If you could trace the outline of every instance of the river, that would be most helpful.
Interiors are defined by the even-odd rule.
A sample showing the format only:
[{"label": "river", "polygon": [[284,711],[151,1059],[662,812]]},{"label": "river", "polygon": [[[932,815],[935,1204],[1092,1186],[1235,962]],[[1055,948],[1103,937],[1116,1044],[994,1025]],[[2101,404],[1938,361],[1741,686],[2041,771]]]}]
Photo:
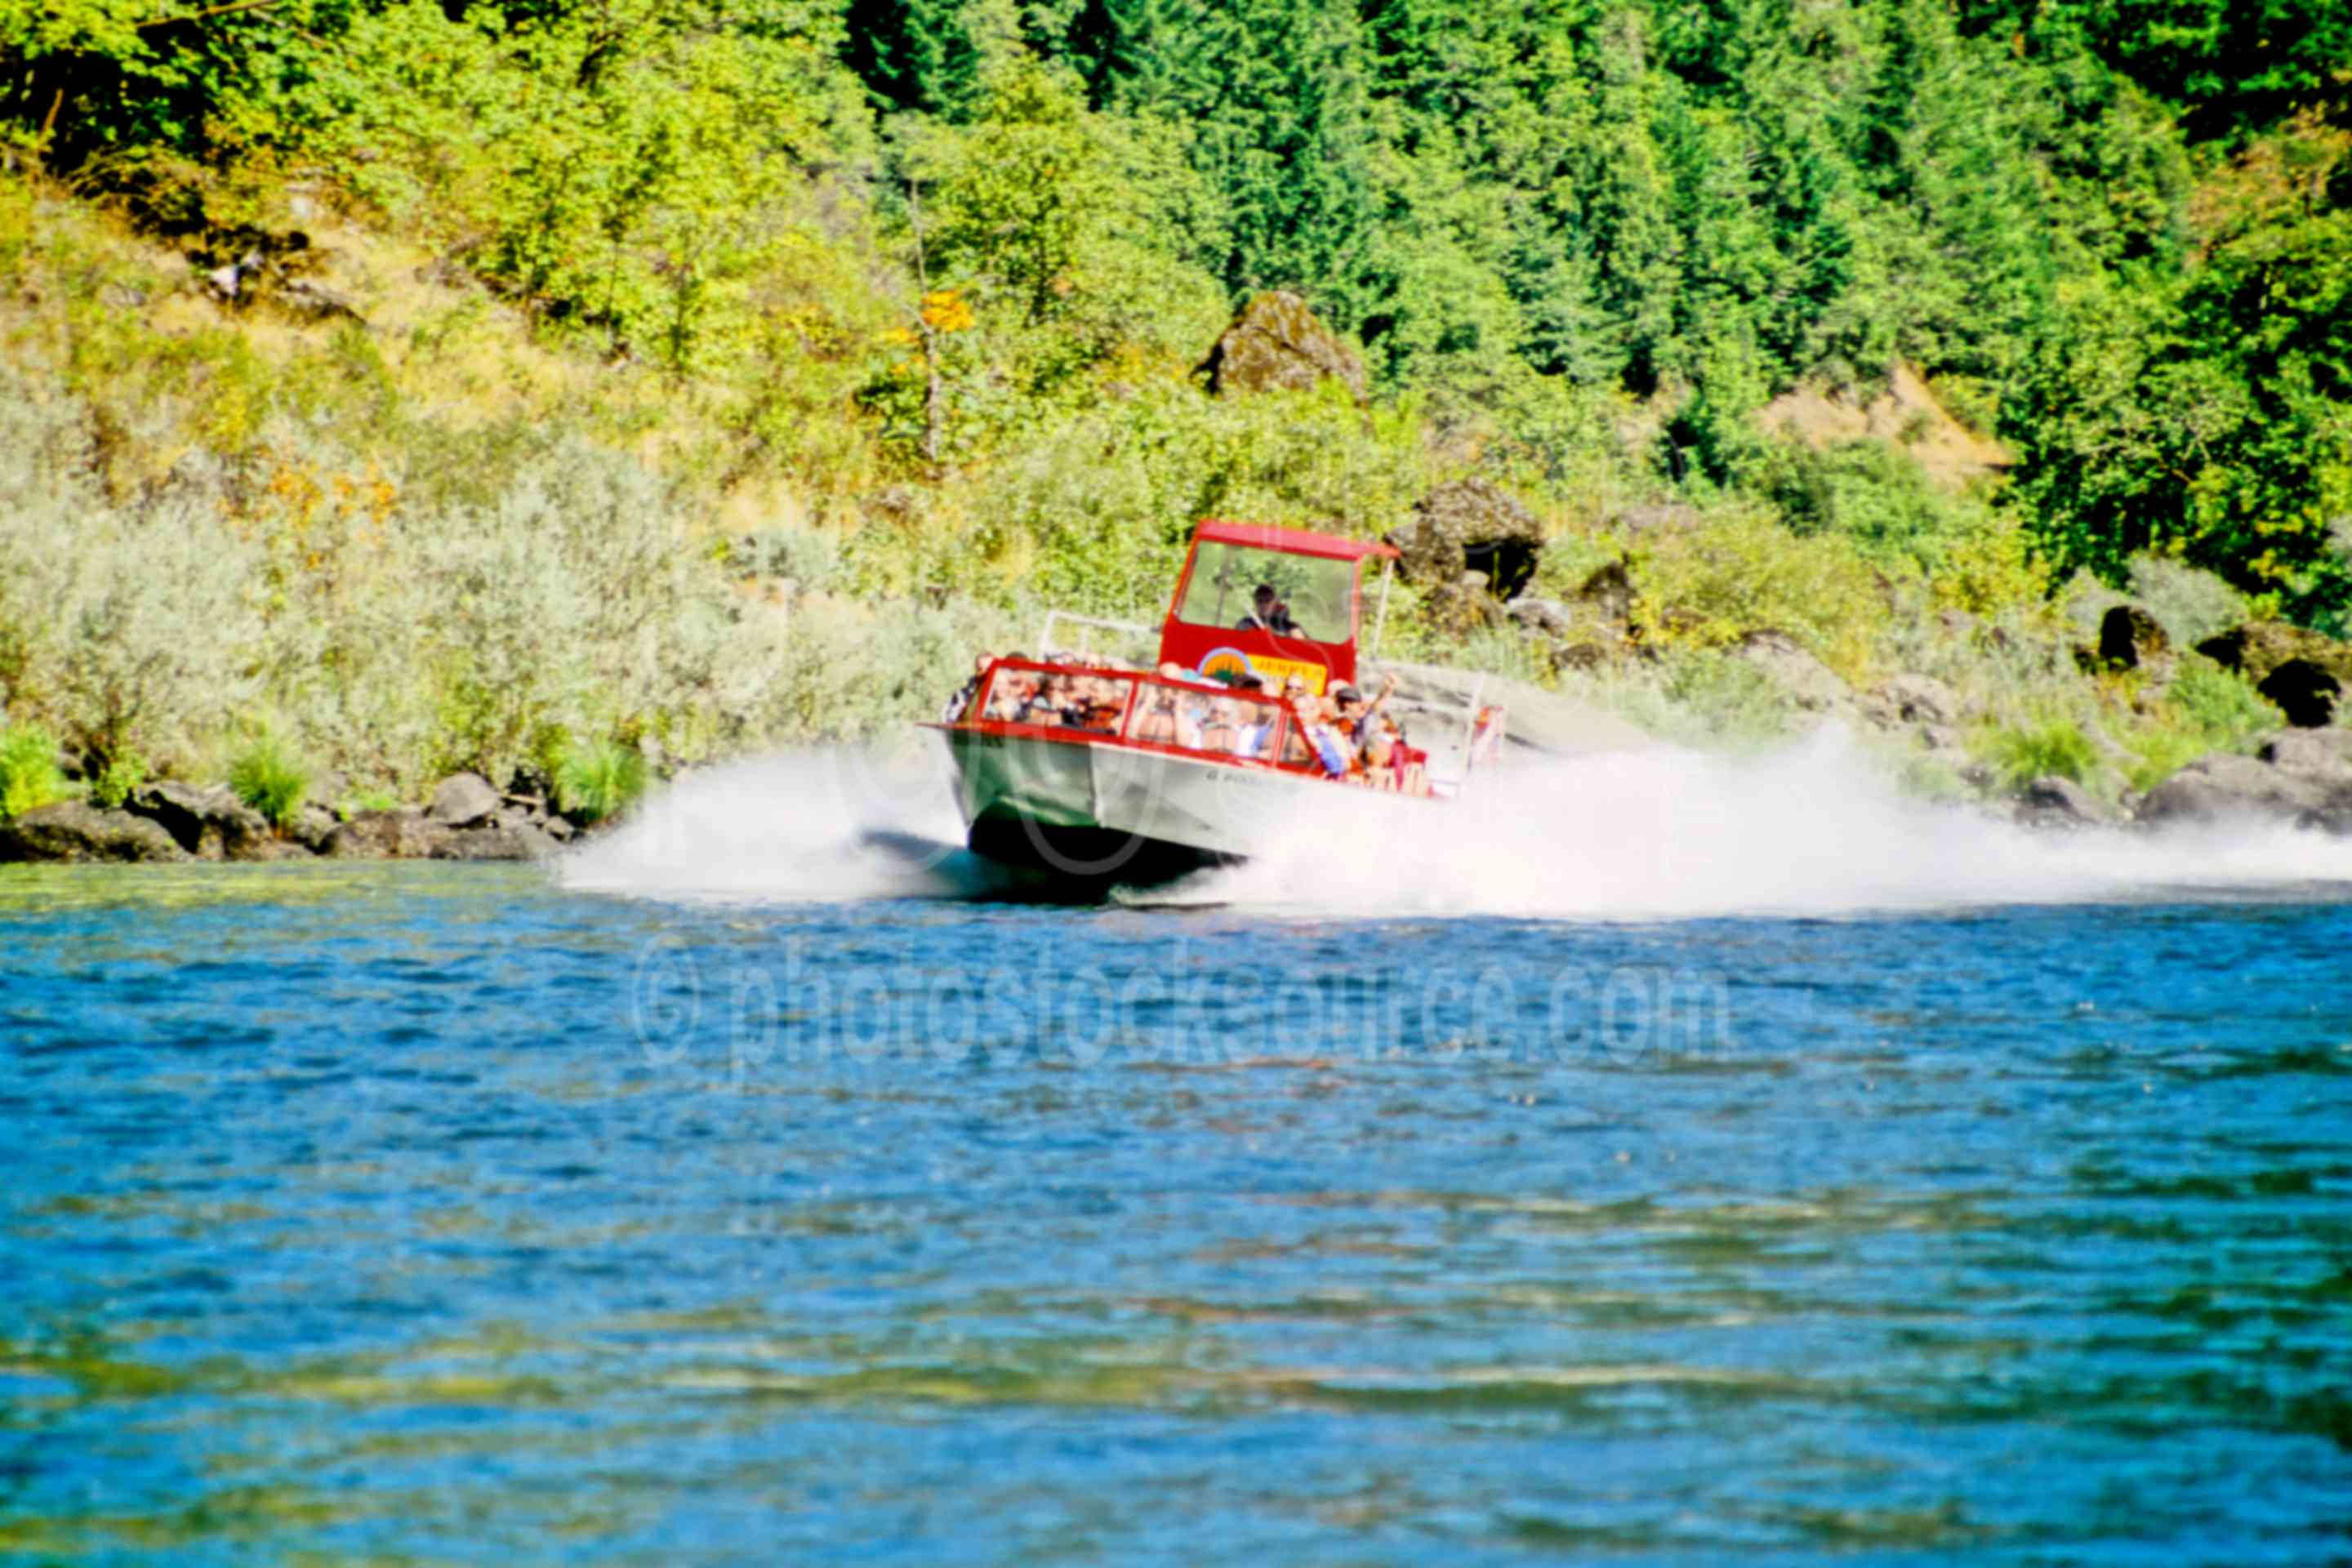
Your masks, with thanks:
[{"label": "river", "polygon": [[2352,868],[2342,847],[2284,837],[2055,842],[1887,802],[1818,758],[1793,773],[1592,768],[1533,826],[1449,825],[1466,872],[1433,846],[1344,839],[1171,893],[1078,910],[1001,901],[959,858],[867,852],[895,776],[794,762],[709,779],[561,869],[417,866],[19,869],[0,878],[0,1557],[110,1562],[1046,1563],[1790,1562],[2314,1563],[2352,1545]]}]

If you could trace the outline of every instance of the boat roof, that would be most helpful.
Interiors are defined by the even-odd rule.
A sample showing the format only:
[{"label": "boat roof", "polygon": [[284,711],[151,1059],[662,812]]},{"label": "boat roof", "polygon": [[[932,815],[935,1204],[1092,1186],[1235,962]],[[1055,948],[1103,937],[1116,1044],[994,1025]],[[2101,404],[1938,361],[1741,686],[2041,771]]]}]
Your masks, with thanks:
[{"label": "boat roof", "polygon": [[1212,541],[1300,554],[1359,561],[1368,558],[1395,558],[1401,552],[1385,543],[1267,524],[1240,522],[1221,519],[1203,519],[1196,527],[1195,541]]}]

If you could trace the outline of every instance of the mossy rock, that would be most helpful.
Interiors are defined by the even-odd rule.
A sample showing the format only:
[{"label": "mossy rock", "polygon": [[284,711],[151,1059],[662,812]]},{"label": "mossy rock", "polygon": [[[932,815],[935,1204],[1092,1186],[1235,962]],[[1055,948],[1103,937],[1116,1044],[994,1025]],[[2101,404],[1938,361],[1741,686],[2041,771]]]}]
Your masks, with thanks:
[{"label": "mossy rock", "polygon": [[1367,383],[1361,362],[1354,351],[1318,320],[1303,298],[1280,290],[1258,294],[1248,302],[1213,347],[1201,368],[1213,395],[1276,390],[1310,390],[1327,377],[1341,381],[1360,403],[1367,399]]}]

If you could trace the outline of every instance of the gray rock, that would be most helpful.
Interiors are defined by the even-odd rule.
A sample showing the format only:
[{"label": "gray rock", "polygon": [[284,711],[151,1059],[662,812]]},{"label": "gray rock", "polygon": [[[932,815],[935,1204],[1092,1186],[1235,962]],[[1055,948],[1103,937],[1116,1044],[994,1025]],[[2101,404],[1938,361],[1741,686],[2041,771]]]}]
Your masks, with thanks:
[{"label": "gray rock", "polygon": [[424,858],[432,856],[439,845],[450,836],[448,830],[428,821],[417,808],[408,807],[388,812],[361,812],[336,828],[326,840],[320,853],[334,858]]},{"label": "gray rock", "polygon": [[2197,644],[2197,651],[2258,683],[2290,660],[2302,659],[2318,667],[2341,681],[2352,679],[2352,646],[2313,631],[2277,622],[2250,622]]},{"label": "gray rock", "polygon": [[443,836],[432,851],[433,858],[472,861],[528,861],[546,858],[557,852],[557,844],[548,835],[530,826],[480,827],[452,832]]},{"label": "gray rock", "polygon": [[1609,563],[1592,572],[1579,587],[1576,597],[1580,604],[1622,631],[1630,618],[1636,597],[1636,590],[1623,561]]},{"label": "gray rock", "polygon": [[185,853],[208,860],[258,858],[274,837],[268,821],[225,787],[199,788],[168,779],[150,784],[132,793],[126,802],[127,810],[161,826]]},{"label": "gray rock", "polygon": [[2216,754],[2193,762],[2149,791],[2137,814],[2143,822],[2162,823],[2261,820],[2303,824],[2330,821],[2352,808],[2352,784],[2335,785],[2327,779],[2246,757]]},{"label": "gray rock", "polygon": [[1566,605],[1556,600],[1530,595],[1510,601],[1507,610],[1513,620],[1526,630],[1553,637],[1563,637],[1570,634],[1575,628],[1575,617]]},{"label": "gray rock", "polygon": [[2054,774],[2035,779],[2019,793],[2019,819],[2034,826],[2078,827],[2103,825],[2111,819],[2100,803],[2079,783]]},{"label": "gray rock", "polygon": [[2274,734],[2262,743],[2256,753],[2261,761],[2290,771],[2315,774],[2352,777],[2352,729],[2295,729]]},{"label": "gray rock", "polygon": [[1897,722],[1936,726],[1948,726],[1960,715],[1960,701],[1948,684],[1929,675],[1905,673],[1891,678],[1876,687],[1874,695]]},{"label": "gray rock", "polygon": [[1853,693],[1847,684],[1788,634],[1767,629],[1748,634],[1732,648],[1733,655],[1762,670],[1789,693],[1801,710],[1822,713],[1846,709],[1853,703]]},{"label": "gray rock", "polygon": [[1962,749],[1962,737],[1958,730],[1948,726],[1934,724],[1923,724],[1915,731],[1921,747],[1931,752],[1957,752]]},{"label": "gray rock", "polygon": [[470,826],[486,822],[502,805],[502,796],[486,780],[473,773],[461,773],[444,779],[435,790],[426,816],[434,824],[453,828]]},{"label": "gray rock", "polygon": [[315,803],[308,803],[299,810],[289,832],[292,840],[312,854],[323,854],[328,841],[341,824],[331,811]]},{"label": "gray rock", "polygon": [[190,856],[159,823],[124,810],[99,808],[77,800],[39,807],[0,824],[0,863],[58,861],[170,862],[186,860]]},{"label": "gray rock", "polygon": [[1436,596],[1456,594],[1508,600],[1520,592],[1535,573],[1545,541],[1541,523],[1515,498],[1486,479],[1467,479],[1437,485],[1416,503],[1412,518],[1386,535],[1386,542],[1402,552],[1398,570],[1407,580],[1433,588]]}]

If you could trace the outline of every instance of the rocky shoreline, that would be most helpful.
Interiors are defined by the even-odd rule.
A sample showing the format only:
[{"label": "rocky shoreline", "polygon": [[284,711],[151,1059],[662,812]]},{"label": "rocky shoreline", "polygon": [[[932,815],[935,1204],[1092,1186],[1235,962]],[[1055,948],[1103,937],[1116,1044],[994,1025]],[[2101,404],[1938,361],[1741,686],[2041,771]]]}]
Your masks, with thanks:
[{"label": "rocky shoreline", "polygon": [[478,774],[460,773],[441,781],[428,804],[339,815],[315,804],[304,805],[281,831],[224,786],[199,788],[167,780],[133,791],[118,808],[67,800],[0,821],[0,864],[102,862],[252,862],[394,859],[530,862],[547,859],[585,829],[552,809],[543,797],[502,794]]}]

